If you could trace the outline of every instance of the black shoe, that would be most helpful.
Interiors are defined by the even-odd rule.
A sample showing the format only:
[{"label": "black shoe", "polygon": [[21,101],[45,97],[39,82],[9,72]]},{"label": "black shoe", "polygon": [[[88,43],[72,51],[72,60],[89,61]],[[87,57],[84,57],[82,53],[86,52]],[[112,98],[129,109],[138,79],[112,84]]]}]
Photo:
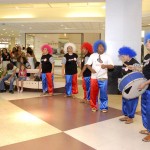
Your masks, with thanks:
[{"label": "black shoe", "polygon": [[0,90],[0,93],[2,93],[6,92],[6,90]]},{"label": "black shoe", "polygon": [[12,90],[10,90],[9,93],[14,94],[14,91]]}]

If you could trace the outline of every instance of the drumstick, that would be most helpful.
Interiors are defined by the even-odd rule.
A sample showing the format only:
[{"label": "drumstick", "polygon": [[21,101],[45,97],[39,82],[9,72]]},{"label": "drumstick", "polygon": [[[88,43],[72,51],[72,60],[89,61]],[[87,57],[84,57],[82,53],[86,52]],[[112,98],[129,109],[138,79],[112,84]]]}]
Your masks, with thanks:
[{"label": "drumstick", "polygon": [[128,66],[128,65],[124,63],[123,63],[127,68]]}]

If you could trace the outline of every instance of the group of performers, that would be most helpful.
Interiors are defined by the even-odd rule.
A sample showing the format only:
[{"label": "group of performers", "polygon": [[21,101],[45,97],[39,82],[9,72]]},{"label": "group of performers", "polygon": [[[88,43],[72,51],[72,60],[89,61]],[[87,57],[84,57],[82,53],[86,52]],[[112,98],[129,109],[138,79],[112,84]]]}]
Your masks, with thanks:
[{"label": "group of performers", "polygon": [[[107,113],[108,109],[108,97],[107,93],[108,79],[108,69],[113,69],[114,65],[110,57],[105,53],[107,48],[106,44],[103,40],[98,40],[92,46],[89,42],[84,42],[81,47],[82,57],[81,62],[76,52],[76,48],[75,44],[71,43],[66,43],[64,47],[64,52],[65,52],[64,56],[62,60],[62,74],[65,79],[66,83],[65,87],[66,91],[65,97],[71,97],[75,98],[75,94],[79,93],[78,92],[77,73],[77,68],[78,66],[82,69],[78,76],[82,76],[82,84],[84,92],[84,98],[81,102],[90,104],[92,112],[96,112],[98,109],[97,103],[99,97],[100,104],[99,108],[101,112]],[[143,125],[147,130],[141,130],[140,133],[148,135],[142,140],[146,142],[150,142],[150,84],[150,32],[145,37],[145,45],[149,53],[145,56],[143,64],[143,73],[147,81],[138,86],[139,90],[145,88],[145,86],[149,85],[148,89],[142,94],[141,103],[142,117]],[[42,50],[43,54],[41,58],[42,83],[43,89],[43,94],[47,93],[47,90],[51,97],[53,94],[53,80],[54,64],[54,60],[52,56],[52,49],[50,45],[43,45]],[[118,51],[119,56],[123,63],[122,70],[122,75],[124,76],[131,72],[136,70],[137,66],[141,67],[140,66],[139,62],[135,59],[136,53],[134,50],[129,47],[121,47]],[[127,124],[133,123],[133,119],[135,115],[137,104],[138,106],[138,97],[131,99],[127,99],[122,96],[122,111],[124,116],[118,120],[123,121]],[[100,92],[100,97],[99,95]]]}]

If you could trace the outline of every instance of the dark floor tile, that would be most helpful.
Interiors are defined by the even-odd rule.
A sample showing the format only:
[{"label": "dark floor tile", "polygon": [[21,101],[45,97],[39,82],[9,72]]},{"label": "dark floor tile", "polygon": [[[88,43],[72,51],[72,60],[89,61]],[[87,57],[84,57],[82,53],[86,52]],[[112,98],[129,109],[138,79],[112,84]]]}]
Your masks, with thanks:
[{"label": "dark floor tile", "polygon": [[79,141],[64,133],[60,133],[58,134],[57,134],[40,138],[23,142],[18,143],[2,147],[0,147],[0,150],[94,150],[94,149],[83,143]]},{"label": "dark floor tile", "polygon": [[122,115],[121,110],[118,110],[110,107],[108,113],[103,113],[99,111],[95,112],[91,112],[91,109],[89,105],[81,103],[79,103],[79,99],[66,98],[65,99],[63,95],[56,95],[58,96],[48,97],[43,97],[26,99],[18,100],[14,100],[10,102],[21,108],[29,112],[55,127],[63,131],[75,128],[94,123],[101,121],[107,120],[112,118],[117,117]]}]

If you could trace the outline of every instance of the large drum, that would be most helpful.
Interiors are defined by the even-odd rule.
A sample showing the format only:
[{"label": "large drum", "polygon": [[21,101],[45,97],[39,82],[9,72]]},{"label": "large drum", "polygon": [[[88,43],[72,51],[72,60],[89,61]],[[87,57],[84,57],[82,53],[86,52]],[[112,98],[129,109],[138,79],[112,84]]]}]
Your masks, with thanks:
[{"label": "large drum", "polygon": [[138,89],[139,85],[147,80],[148,79],[145,79],[143,74],[140,72],[133,72],[128,74],[122,78],[118,85],[118,89],[122,92],[123,97],[127,99],[132,99],[137,97],[144,93],[145,91],[148,88],[148,84],[144,89],[140,90]]}]

